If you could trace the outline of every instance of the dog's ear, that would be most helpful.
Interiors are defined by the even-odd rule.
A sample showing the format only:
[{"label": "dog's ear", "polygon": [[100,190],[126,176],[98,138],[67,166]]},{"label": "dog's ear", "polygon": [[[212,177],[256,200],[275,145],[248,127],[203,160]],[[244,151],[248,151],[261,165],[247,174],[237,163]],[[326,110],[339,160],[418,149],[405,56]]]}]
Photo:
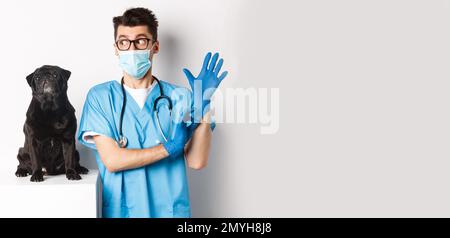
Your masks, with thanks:
[{"label": "dog's ear", "polygon": [[32,73],[26,77],[26,79],[30,87],[33,88],[34,86],[34,72]]},{"label": "dog's ear", "polygon": [[63,78],[67,81],[71,75],[71,72],[70,71],[65,69],[61,69],[61,73]]}]

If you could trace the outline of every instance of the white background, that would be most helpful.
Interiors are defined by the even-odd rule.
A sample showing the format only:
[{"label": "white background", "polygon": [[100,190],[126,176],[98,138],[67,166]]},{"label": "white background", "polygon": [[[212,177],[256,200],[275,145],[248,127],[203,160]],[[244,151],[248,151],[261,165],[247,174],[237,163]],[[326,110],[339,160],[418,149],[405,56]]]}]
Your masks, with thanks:
[{"label": "white background", "polygon": [[[427,1],[386,0],[374,1],[336,1],[332,0],[310,1],[226,0],[148,1],[0,1],[0,8],[0,68],[1,78],[0,107],[1,111],[0,164],[7,173],[14,173],[17,163],[16,154],[24,139],[22,128],[31,93],[24,77],[43,64],[55,64],[73,71],[69,83],[69,97],[79,117],[88,89],[99,83],[118,78],[121,74],[113,49],[112,16],[120,15],[127,7],[142,6],[152,9],[160,20],[161,51],[155,60],[155,75],[174,84],[188,85],[181,69],[187,67],[197,74],[206,51],[219,51],[225,59],[224,67],[231,72],[221,88],[280,88],[280,127],[278,133],[271,135],[260,135],[260,124],[219,124],[215,130],[209,166],[203,171],[190,171],[190,187],[193,215],[199,217],[380,217],[450,216],[450,159],[450,93],[450,2],[445,0]],[[95,167],[91,152],[79,145],[82,156],[82,164]]]}]

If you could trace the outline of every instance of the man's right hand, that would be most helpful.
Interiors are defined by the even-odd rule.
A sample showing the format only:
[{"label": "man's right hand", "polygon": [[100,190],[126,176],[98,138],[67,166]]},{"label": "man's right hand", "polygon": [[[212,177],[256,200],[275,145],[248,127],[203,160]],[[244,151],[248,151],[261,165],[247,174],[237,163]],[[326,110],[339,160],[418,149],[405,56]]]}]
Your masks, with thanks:
[{"label": "man's right hand", "polygon": [[175,129],[173,132],[173,136],[167,142],[163,143],[163,146],[166,150],[169,156],[169,157],[173,157],[178,156],[184,153],[184,148],[186,144],[190,138],[190,134],[186,126],[186,123],[182,122],[180,122],[175,124]]},{"label": "man's right hand", "polygon": [[223,59],[219,59],[219,55],[220,54],[216,53],[212,56],[210,52],[205,56],[202,68],[198,76],[194,77],[192,73],[187,69],[183,69],[193,93],[194,107],[194,114],[193,118],[195,123],[199,123],[204,115],[209,111],[210,102],[212,96],[224,78],[227,76],[228,72],[226,71],[220,74],[221,69],[223,64]]}]

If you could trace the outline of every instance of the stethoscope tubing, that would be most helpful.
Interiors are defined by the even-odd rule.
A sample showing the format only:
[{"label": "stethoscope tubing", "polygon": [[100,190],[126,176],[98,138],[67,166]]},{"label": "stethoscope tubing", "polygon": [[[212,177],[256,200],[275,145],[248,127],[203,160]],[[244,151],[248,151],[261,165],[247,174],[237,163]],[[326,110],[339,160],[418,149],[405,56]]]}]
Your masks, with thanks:
[{"label": "stethoscope tubing", "polygon": [[[173,106],[172,101],[169,97],[165,95],[161,84],[159,80],[155,77],[153,77],[156,81],[160,90],[160,96],[157,97],[154,101],[153,106],[153,110],[154,116],[156,119],[157,127],[161,135],[165,141],[168,141],[168,139],[164,133],[162,129],[157,111],[157,106],[159,101],[164,99],[168,102],[169,114],[170,119],[172,115],[172,108]],[[127,98],[124,85],[124,79],[122,76],[121,82],[121,86],[123,97],[122,107],[120,115],[119,130],[119,139],[118,143],[121,148],[125,148],[127,145],[127,139],[123,134],[123,120],[125,108],[126,108]],[[172,126],[170,121],[169,125],[170,129],[169,130],[169,134],[170,134]]]}]

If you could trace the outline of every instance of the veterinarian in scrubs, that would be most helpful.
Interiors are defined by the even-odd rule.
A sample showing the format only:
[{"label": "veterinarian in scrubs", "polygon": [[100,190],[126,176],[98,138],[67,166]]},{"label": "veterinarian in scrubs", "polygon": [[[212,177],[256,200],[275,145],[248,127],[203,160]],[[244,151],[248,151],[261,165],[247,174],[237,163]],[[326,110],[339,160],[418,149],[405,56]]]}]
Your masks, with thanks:
[{"label": "veterinarian in scrubs", "polygon": [[[159,43],[157,39],[157,31],[158,23],[153,13],[146,8],[134,8],[126,11],[122,16],[114,17],[115,52],[118,57],[119,64],[123,71],[123,77],[94,86],[88,93],[83,110],[77,139],[86,146],[94,150],[103,185],[103,217],[190,217],[191,213],[186,172],[186,164],[192,169],[203,169],[207,164],[213,126],[208,109],[212,93],[203,93],[207,90],[214,91],[228,72],[219,73],[223,63],[216,52],[213,57],[209,52],[205,57],[202,69],[198,77],[194,77],[188,69],[184,70],[192,90],[177,86],[161,80],[159,85],[152,73],[153,58],[159,51]],[[173,104],[172,117],[167,108],[168,100],[160,100],[157,105],[162,108],[158,114],[161,126],[159,131],[154,113],[153,103],[161,95],[160,86]],[[119,143],[122,135],[128,139],[125,146]],[[165,140],[161,130],[165,133],[171,133]],[[194,90],[195,85],[200,85],[200,90]],[[126,98],[124,105],[124,91]],[[124,115],[121,121],[122,110]],[[120,128],[122,124],[122,134]]]}]

